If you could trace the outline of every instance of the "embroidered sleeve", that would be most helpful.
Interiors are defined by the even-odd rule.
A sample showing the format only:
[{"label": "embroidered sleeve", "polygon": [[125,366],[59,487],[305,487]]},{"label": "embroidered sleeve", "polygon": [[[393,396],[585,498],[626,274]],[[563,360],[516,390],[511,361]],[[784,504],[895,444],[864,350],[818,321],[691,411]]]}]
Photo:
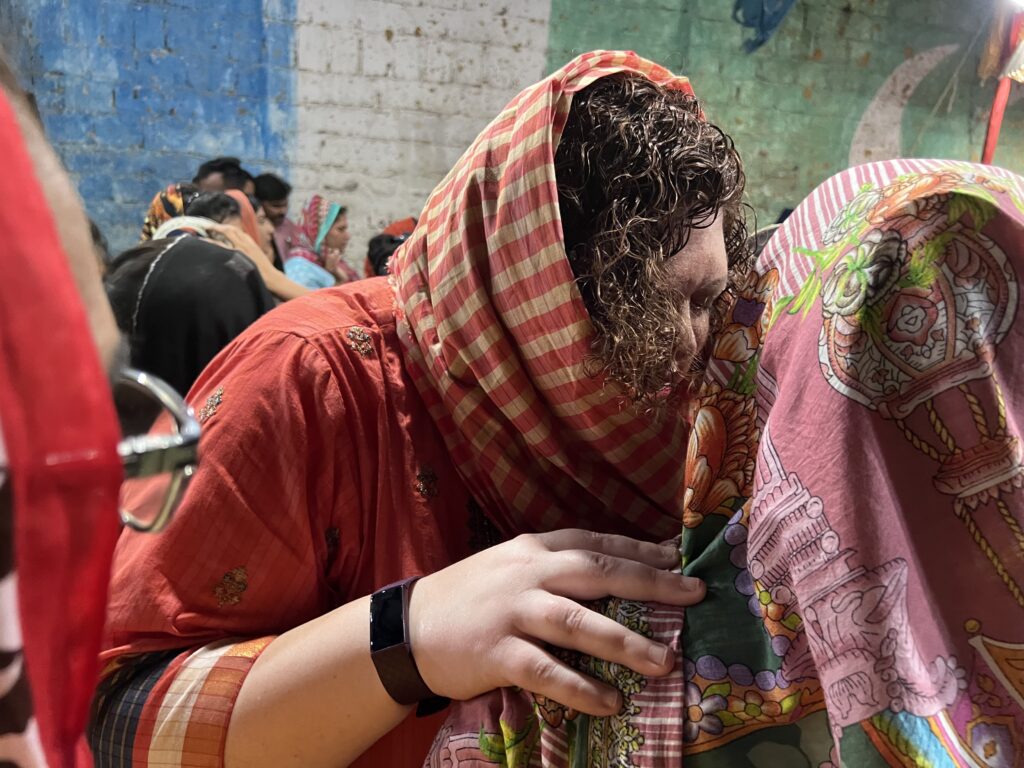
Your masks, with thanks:
[{"label": "embroidered sleeve", "polygon": [[229,720],[241,684],[255,660],[273,638],[266,637],[247,641],[224,640],[186,651],[159,652],[123,658],[112,666],[97,692],[89,732],[89,741],[97,768],[143,765],[180,766],[221,765]]},{"label": "embroidered sleeve", "polygon": [[[89,737],[101,765],[221,766],[226,729],[233,704],[247,672],[269,639],[329,611],[333,596],[323,576],[329,552],[324,533],[338,498],[345,499],[333,465],[345,466],[350,440],[337,440],[346,412],[334,377],[322,354],[299,335],[272,332],[241,338],[206,369],[187,399],[203,421],[199,469],[170,527],[157,536],[123,533],[114,563],[108,613],[105,683],[98,695]],[[146,503],[151,492],[143,487],[126,495],[126,507]]]}]

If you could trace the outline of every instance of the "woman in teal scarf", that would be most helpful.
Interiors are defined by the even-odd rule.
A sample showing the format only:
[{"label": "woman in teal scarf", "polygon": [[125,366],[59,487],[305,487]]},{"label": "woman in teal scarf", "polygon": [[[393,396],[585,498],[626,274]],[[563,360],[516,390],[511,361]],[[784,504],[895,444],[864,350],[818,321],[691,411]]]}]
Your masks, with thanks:
[{"label": "woman in teal scarf", "polygon": [[309,288],[323,288],[358,279],[359,275],[342,258],[350,238],[346,208],[338,203],[333,203],[319,195],[314,195],[305,206],[300,226],[303,234],[302,242],[289,253],[284,264],[284,271],[291,279]]}]

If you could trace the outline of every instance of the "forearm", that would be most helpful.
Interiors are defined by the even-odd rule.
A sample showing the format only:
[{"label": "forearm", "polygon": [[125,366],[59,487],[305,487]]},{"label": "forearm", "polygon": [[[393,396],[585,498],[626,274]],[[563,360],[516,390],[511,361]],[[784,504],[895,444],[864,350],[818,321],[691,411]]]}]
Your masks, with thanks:
[{"label": "forearm", "polygon": [[261,276],[268,289],[273,295],[282,300],[287,301],[298,297],[308,293],[310,289],[292,280],[284,274],[273,267],[267,270],[261,269]]},{"label": "forearm", "polygon": [[225,759],[226,768],[302,765],[312,768],[348,765],[405,718],[410,708],[396,704],[382,687],[369,654],[369,596],[345,605],[282,635],[267,647],[246,677],[236,701],[228,729]]}]

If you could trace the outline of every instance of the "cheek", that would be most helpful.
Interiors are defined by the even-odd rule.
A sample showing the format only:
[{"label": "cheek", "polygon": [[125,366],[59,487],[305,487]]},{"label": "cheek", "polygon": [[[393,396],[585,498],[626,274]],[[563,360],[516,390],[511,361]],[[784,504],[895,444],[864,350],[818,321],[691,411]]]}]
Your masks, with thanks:
[{"label": "cheek", "polygon": [[710,317],[709,313],[705,311],[698,314],[693,320],[693,325],[694,335],[698,349],[702,349],[709,339],[710,331]]}]

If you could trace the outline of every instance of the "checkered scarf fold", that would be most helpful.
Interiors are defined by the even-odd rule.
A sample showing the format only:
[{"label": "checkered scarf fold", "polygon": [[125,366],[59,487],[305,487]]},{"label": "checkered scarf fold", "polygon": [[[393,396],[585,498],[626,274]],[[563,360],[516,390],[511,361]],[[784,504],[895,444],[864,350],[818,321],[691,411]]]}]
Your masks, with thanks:
[{"label": "checkered scarf fold", "polygon": [[554,165],[555,150],[565,124],[573,95],[603,76],[634,72],[656,83],[692,93],[688,80],[630,52],[595,51],[581,56],[518,95],[478,137],[428,199],[414,234],[393,256],[392,269],[407,366],[471,492],[507,535],[577,526],[650,538],[668,538],[680,531],[687,428],[682,418],[639,416],[613,388],[583,371],[595,335],[564,250]]}]

